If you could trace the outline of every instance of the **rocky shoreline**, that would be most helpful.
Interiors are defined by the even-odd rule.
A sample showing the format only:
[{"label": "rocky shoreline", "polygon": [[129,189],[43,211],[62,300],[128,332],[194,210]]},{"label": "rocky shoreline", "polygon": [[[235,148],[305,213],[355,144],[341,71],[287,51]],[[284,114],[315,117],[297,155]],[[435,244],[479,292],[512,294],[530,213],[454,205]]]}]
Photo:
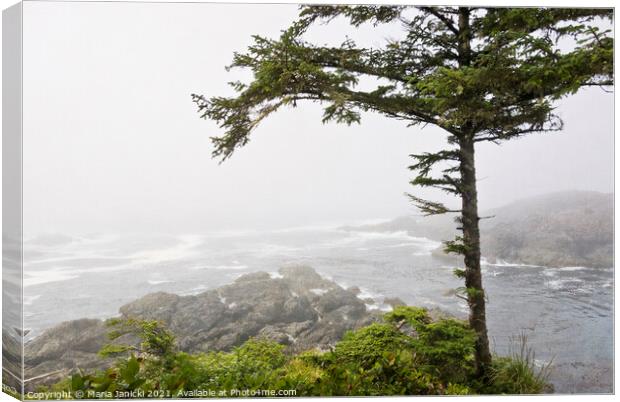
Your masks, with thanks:
[{"label": "rocky shoreline", "polygon": [[[380,318],[380,311],[368,300],[359,298],[359,288],[346,289],[333,282],[322,277],[309,267],[299,266],[282,268],[277,275],[259,272],[244,275],[236,279],[232,284],[191,296],[182,296],[161,292],[150,294],[119,308],[120,317],[160,320],[176,335],[179,349],[191,353],[219,350],[225,351],[241,344],[251,337],[263,337],[285,345],[290,352],[297,352],[310,349],[329,349],[349,330],[366,326]],[[96,355],[100,348],[107,343],[107,328],[103,320],[86,318],[62,323],[45,331],[25,345],[25,377],[32,380],[26,382],[27,389],[33,389],[40,385],[55,383],[77,369],[88,370],[105,368],[112,362]],[[121,341],[132,343],[138,340],[128,338]],[[399,299],[390,302],[399,305]]]}]

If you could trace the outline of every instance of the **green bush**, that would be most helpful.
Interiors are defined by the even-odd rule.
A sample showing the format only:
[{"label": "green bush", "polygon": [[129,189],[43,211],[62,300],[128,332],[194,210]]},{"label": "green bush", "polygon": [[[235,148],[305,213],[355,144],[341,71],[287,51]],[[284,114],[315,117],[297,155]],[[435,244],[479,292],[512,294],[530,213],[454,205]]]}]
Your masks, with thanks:
[{"label": "green bush", "polygon": [[99,353],[103,357],[108,357],[123,354],[129,351],[136,351],[142,354],[147,354],[158,357],[169,357],[175,352],[175,336],[156,320],[141,320],[132,318],[126,319],[121,319],[115,318],[106,321],[106,326],[112,328],[108,334],[108,338],[113,341],[129,334],[139,338],[141,342],[138,347],[131,345],[115,343],[107,344],[103,347]]},{"label": "green bush", "polygon": [[333,354],[338,363],[355,363],[364,368],[370,368],[388,352],[396,352],[400,350],[411,350],[412,342],[412,338],[399,331],[392,325],[375,323],[355,331],[350,331],[346,333],[341,341],[337,343]]},{"label": "green bush", "polygon": [[[324,352],[313,350],[294,355],[286,354],[283,346],[271,341],[253,338],[228,352],[212,352],[192,354],[177,351],[173,335],[157,321],[125,320],[113,320],[108,323],[112,329],[110,337],[115,343],[104,346],[102,356],[117,356],[117,361],[108,370],[91,373],[77,373],[53,386],[52,390],[79,391],[91,398],[127,397],[125,393],[138,390],[144,393],[140,397],[180,397],[186,391],[208,390],[217,394],[209,396],[232,396],[218,391],[295,389],[298,396],[463,395],[482,393],[507,394],[544,392],[548,370],[536,370],[532,353],[524,345],[510,357],[495,358],[486,379],[475,378],[473,355],[476,336],[464,321],[452,319],[431,320],[425,309],[402,306],[385,315],[383,323],[377,323],[346,333],[331,351]],[[120,339],[139,339],[139,346],[122,344]],[[121,337],[130,333],[134,338]]]},{"label": "green bush", "polygon": [[274,342],[260,339],[250,339],[241,346],[234,349],[230,352],[212,352],[195,356],[194,365],[198,368],[193,385],[194,389],[205,388],[219,390],[234,389],[248,389],[252,390],[269,388],[270,384],[276,381],[280,373],[279,369],[284,365],[287,359],[283,352],[284,347]]},{"label": "green bush", "polygon": [[413,348],[420,357],[422,368],[447,383],[464,383],[474,374],[474,356],[476,336],[474,331],[469,328],[468,324],[460,320],[452,319],[441,319],[435,322],[431,320],[426,309],[407,306],[398,306],[393,311],[386,314],[383,318],[388,322],[401,327],[406,324],[412,327],[416,334],[411,342]]},{"label": "green bush", "polygon": [[402,323],[407,323],[415,329],[417,330],[421,326],[427,325],[432,321],[428,314],[427,310],[423,308],[408,306],[396,306],[392,311],[385,314],[384,316],[384,320],[395,325],[402,325]]},{"label": "green bush", "polygon": [[445,319],[419,327],[418,338],[414,340],[414,348],[423,358],[426,370],[437,376],[445,382],[458,383],[465,383],[474,373],[474,357],[476,336],[474,331],[470,329],[467,324],[461,321],[452,319]]},{"label": "green bush", "polygon": [[350,362],[344,364],[336,362],[325,369],[325,376],[327,380],[320,385],[315,395],[359,396],[418,395],[441,394],[443,387],[439,380],[431,375],[418,369],[414,354],[408,350],[385,352],[381,357],[376,359],[371,367]]}]

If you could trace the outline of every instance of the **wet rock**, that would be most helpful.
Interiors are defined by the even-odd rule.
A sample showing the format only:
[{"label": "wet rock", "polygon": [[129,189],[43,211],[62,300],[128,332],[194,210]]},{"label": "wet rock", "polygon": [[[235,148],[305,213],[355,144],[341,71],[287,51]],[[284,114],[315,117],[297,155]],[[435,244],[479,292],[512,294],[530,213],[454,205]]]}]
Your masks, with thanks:
[{"label": "wet rock", "polygon": [[[264,271],[244,275],[238,278],[231,284],[196,295],[182,296],[160,292],[147,295],[120,308],[120,317],[159,320],[175,334],[180,349],[190,353],[232,349],[252,337],[263,337],[286,345],[288,350],[296,352],[315,348],[325,350],[333,346],[347,331],[367,325],[380,318],[380,313],[367,311],[364,300],[357,297],[359,290],[342,288],[337,284],[322,277],[308,266],[284,267],[273,277]],[[46,331],[26,345],[26,370],[30,378],[45,375],[44,379],[30,382],[29,388],[45,383],[53,383],[78,368],[87,369],[105,368],[110,362],[99,357],[97,353],[107,341],[108,330],[102,320],[83,319],[63,323]],[[136,339],[127,339],[128,343],[138,343]]]},{"label": "wet rock", "polygon": [[384,300],[384,304],[385,304],[392,307],[393,308],[399,306],[405,306],[406,304],[403,300],[397,297],[386,297]]}]

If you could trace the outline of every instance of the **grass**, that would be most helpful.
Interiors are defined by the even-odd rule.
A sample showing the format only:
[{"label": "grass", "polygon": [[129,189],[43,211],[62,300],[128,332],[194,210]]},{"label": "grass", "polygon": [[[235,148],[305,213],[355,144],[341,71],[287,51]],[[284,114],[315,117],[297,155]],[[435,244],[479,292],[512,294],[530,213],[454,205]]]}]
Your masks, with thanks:
[{"label": "grass", "polygon": [[553,359],[541,365],[536,364],[534,351],[528,345],[528,337],[524,332],[516,337],[511,337],[511,343],[508,357],[496,357],[493,362],[489,376],[490,384],[484,393],[499,394],[536,394],[552,392],[552,387],[548,382],[551,371]]}]

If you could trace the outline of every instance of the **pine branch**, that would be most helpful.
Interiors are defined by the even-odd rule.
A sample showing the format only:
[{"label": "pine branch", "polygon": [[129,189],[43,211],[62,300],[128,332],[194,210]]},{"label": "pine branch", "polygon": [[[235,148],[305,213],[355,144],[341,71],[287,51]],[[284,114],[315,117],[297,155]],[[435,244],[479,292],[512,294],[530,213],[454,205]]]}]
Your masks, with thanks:
[{"label": "pine branch", "polygon": [[438,215],[448,213],[460,213],[462,210],[457,210],[449,209],[443,204],[438,202],[434,202],[422,199],[418,197],[408,193],[406,194],[420,211],[426,216],[434,215]]}]

